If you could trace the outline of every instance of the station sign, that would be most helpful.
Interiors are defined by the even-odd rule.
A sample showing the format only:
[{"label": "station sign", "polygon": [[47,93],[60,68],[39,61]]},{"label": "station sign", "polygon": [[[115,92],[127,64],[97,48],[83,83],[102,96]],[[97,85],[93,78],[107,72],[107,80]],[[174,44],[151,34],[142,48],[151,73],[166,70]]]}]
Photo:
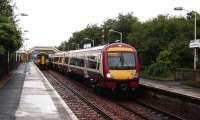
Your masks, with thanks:
[{"label": "station sign", "polygon": [[191,48],[200,48],[200,39],[196,39],[198,40],[191,40],[189,46]]},{"label": "station sign", "polygon": [[91,48],[91,43],[86,43],[88,44],[84,44],[83,46],[84,50],[86,48]]}]

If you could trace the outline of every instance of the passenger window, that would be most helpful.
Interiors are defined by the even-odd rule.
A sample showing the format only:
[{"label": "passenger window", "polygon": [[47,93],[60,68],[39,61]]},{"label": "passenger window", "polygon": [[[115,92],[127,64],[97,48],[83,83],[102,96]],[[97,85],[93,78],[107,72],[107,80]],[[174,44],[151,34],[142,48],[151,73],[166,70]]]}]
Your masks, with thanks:
[{"label": "passenger window", "polygon": [[59,57],[59,63],[62,63],[62,57]]},{"label": "passenger window", "polygon": [[55,57],[54,60],[54,62],[58,62],[58,57]]},{"label": "passenger window", "polygon": [[97,62],[93,60],[89,60],[88,63],[88,68],[95,69],[96,69],[96,66]]},{"label": "passenger window", "polygon": [[65,64],[68,64],[68,60],[69,60],[66,56],[65,60]]},{"label": "passenger window", "polygon": [[74,58],[71,58],[70,61],[70,65],[75,65]]},{"label": "passenger window", "polygon": [[71,58],[70,63],[70,65],[81,66],[79,67],[84,67],[84,60],[83,59],[75,58]]},{"label": "passenger window", "polygon": [[84,60],[82,59],[78,59],[78,66],[83,67],[84,67]]},{"label": "passenger window", "polygon": [[89,59],[95,59],[95,56],[88,56]]}]

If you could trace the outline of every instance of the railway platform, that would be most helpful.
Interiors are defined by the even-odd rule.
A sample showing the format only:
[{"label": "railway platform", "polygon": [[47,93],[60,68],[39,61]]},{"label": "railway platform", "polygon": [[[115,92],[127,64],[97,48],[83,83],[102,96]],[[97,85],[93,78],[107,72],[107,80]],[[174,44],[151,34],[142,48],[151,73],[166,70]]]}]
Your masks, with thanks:
[{"label": "railway platform", "polygon": [[198,88],[196,88],[188,86],[181,84],[181,82],[179,81],[161,81],[155,80],[145,79],[141,78],[140,80],[140,84],[147,87],[154,88],[160,90],[161,90],[172,93],[184,96],[186,96],[193,99],[200,101],[200,89]]},{"label": "railway platform", "polygon": [[38,68],[31,62],[24,64],[22,64],[15,70],[10,74],[10,78],[6,85],[2,88],[0,90],[0,120],[29,120],[27,119],[34,120],[69,120],[71,119],[76,120],[77,118],[67,105],[64,102],[58,94],[54,89],[49,83]]}]

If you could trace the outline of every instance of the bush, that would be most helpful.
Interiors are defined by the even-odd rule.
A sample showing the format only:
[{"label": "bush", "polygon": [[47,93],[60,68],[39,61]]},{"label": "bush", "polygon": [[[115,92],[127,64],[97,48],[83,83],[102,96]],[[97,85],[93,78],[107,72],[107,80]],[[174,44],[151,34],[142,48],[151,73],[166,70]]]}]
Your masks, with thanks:
[{"label": "bush", "polygon": [[153,77],[167,77],[171,74],[172,74],[170,69],[167,65],[159,63],[155,63],[151,65],[144,71],[144,73],[145,75]]}]

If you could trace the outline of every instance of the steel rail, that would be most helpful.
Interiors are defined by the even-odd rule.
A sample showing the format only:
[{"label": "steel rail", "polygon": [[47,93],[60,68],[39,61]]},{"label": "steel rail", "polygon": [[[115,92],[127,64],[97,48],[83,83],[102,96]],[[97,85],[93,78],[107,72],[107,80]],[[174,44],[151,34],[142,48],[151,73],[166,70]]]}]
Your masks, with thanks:
[{"label": "steel rail", "polygon": [[84,102],[89,106],[92,108],[99,114],[104,118],[107,120],[112,120],[112,118],[106,113],[102,110],[97,107],[99,106],[97,106],[88,100],[86,100],[88,99],[80,95],[80,93],[79,93],[72,88],[68,86],[66,86],[68,85],[63,82],[57,79],[56,80],[56,76],[48,72],[47,72],[49,77],[50,77],[55,80],[59,82],[65,87],[67,88],[64,88],[69,90]]}]

